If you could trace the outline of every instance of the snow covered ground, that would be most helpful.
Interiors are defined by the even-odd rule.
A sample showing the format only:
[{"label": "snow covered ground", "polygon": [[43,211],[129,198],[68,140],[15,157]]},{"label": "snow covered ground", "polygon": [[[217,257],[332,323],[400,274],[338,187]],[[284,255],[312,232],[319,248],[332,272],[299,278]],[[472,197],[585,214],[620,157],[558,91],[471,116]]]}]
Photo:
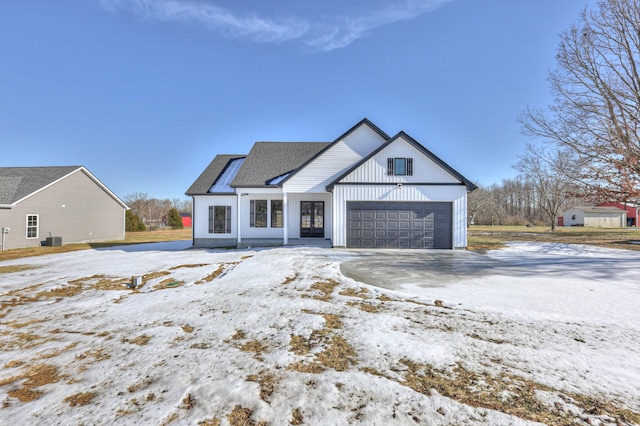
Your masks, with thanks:
[{"label": "snow covered ground", "polygon": [[[240,425],[327,424],[399,425],[410,424],[639,424],[640,416],[640,252],[554,244],[517,243],[486,255],[501,265],[488,275],[459,280],[441,288],[411,282],[394,291],[360,283],[340,274],[340,263],[357,258],[358,253],[309,247],[213,251],[188,249],[188,241],[85,251],[0,262],[0,424],[167,424]],[[144,278],[138,289],[127,288],[132,276]]]}]

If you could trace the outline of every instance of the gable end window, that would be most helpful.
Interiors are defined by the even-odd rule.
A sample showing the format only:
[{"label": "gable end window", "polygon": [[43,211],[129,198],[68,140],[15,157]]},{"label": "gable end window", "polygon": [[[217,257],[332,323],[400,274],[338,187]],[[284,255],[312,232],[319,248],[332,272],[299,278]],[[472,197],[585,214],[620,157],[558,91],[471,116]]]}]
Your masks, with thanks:
[{"label": "gable end window", "polygon": [[413,176],[413,158],[388,158],[388,169],[387,176]]},{"label": "gable end window", "polygon": [[250,227],[267,227],[267,200],[250,200]]},{"label": "gable end window", "polygon": [[33,238],[38,238],[39,234],[39,215],[35,214],[29,214],[26,218],[26,238],[30,239]]},{"label": "gable end window", "polygon": [[209,233],[227,234],[231,233],[231,206],[209,206],[209,215],[208,219],[209,229]]}]

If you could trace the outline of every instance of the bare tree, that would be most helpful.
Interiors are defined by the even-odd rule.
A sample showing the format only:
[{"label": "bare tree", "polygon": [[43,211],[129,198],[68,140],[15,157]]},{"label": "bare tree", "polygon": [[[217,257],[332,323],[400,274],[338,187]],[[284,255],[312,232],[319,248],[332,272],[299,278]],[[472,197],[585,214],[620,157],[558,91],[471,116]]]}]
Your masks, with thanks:
[{"label": "bare tree", "polygon": [[475,224],[477,215],[487,211],[494,202],[494,200],[490,191],[483,187],[478,187],[477,189],[468,194],[467,201],[467,226]]},{"label": "bare tree", "polygon": [[520,172],[521,178],[534,188],[538,199],[540,209],[546,214],[551,226],[551,231],[555,230],[557,217],[568,201],[574,197],[575,190],[571,177],[575,170],[575,159],[570,152],[556,149],[545,149],[528,145],[525,153],[514,167]]},{"label": "bare tree", "polygon": [[640,77],[638,69],[640,62],[640,0],[601,0],[595,10],[584,9],[577,24],[562,33],[557,56],[557,69],[550,73],[549,79],[554,99],[554,103],[545,109],[528,109],[518,117],[524,133],[555,143],[559,148],[569,150],[581,160],[575,172],[587,193],[599,195],[605,198],[623,201],[640,197]]}]

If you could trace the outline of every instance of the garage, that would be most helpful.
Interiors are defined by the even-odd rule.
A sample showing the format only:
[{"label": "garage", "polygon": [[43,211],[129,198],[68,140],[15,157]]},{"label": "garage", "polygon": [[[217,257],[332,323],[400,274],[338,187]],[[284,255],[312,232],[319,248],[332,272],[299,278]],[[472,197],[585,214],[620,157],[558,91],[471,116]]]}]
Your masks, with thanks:
[{"label": "garage", "polygon": [[347,203],[347,248],[409,248],[422,249],[426,248],[447,249],[452,249],[452,202],[400,202],[378,201],[353,201]]}]

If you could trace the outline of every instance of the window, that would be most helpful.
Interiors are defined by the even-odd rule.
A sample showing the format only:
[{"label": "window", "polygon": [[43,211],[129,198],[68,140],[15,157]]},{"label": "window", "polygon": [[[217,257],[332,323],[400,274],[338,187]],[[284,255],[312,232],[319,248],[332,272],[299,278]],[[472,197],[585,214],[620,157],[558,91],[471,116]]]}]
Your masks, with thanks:
[{"label": "window", "polygon": [[35,214],[30,214],[32,215],[27,215],[26,222],[26,238],[38,238],[39,233],[38,231],[39,219],[39,215]]},{"label": "window", "polygon": [[388,176],[413,176],[413,158],[388,158]]},{"label": "window", "polygon": [[231,206],[209,206],[209,233],[227,234],[231,233]]},{"label": "window", "polygon": [[279,228],[283,227],[283,200],[271,200],[271,228]]},{"label": "window", "polygon": [[267,200],[250,200],[250,227],[267,227]]}]

